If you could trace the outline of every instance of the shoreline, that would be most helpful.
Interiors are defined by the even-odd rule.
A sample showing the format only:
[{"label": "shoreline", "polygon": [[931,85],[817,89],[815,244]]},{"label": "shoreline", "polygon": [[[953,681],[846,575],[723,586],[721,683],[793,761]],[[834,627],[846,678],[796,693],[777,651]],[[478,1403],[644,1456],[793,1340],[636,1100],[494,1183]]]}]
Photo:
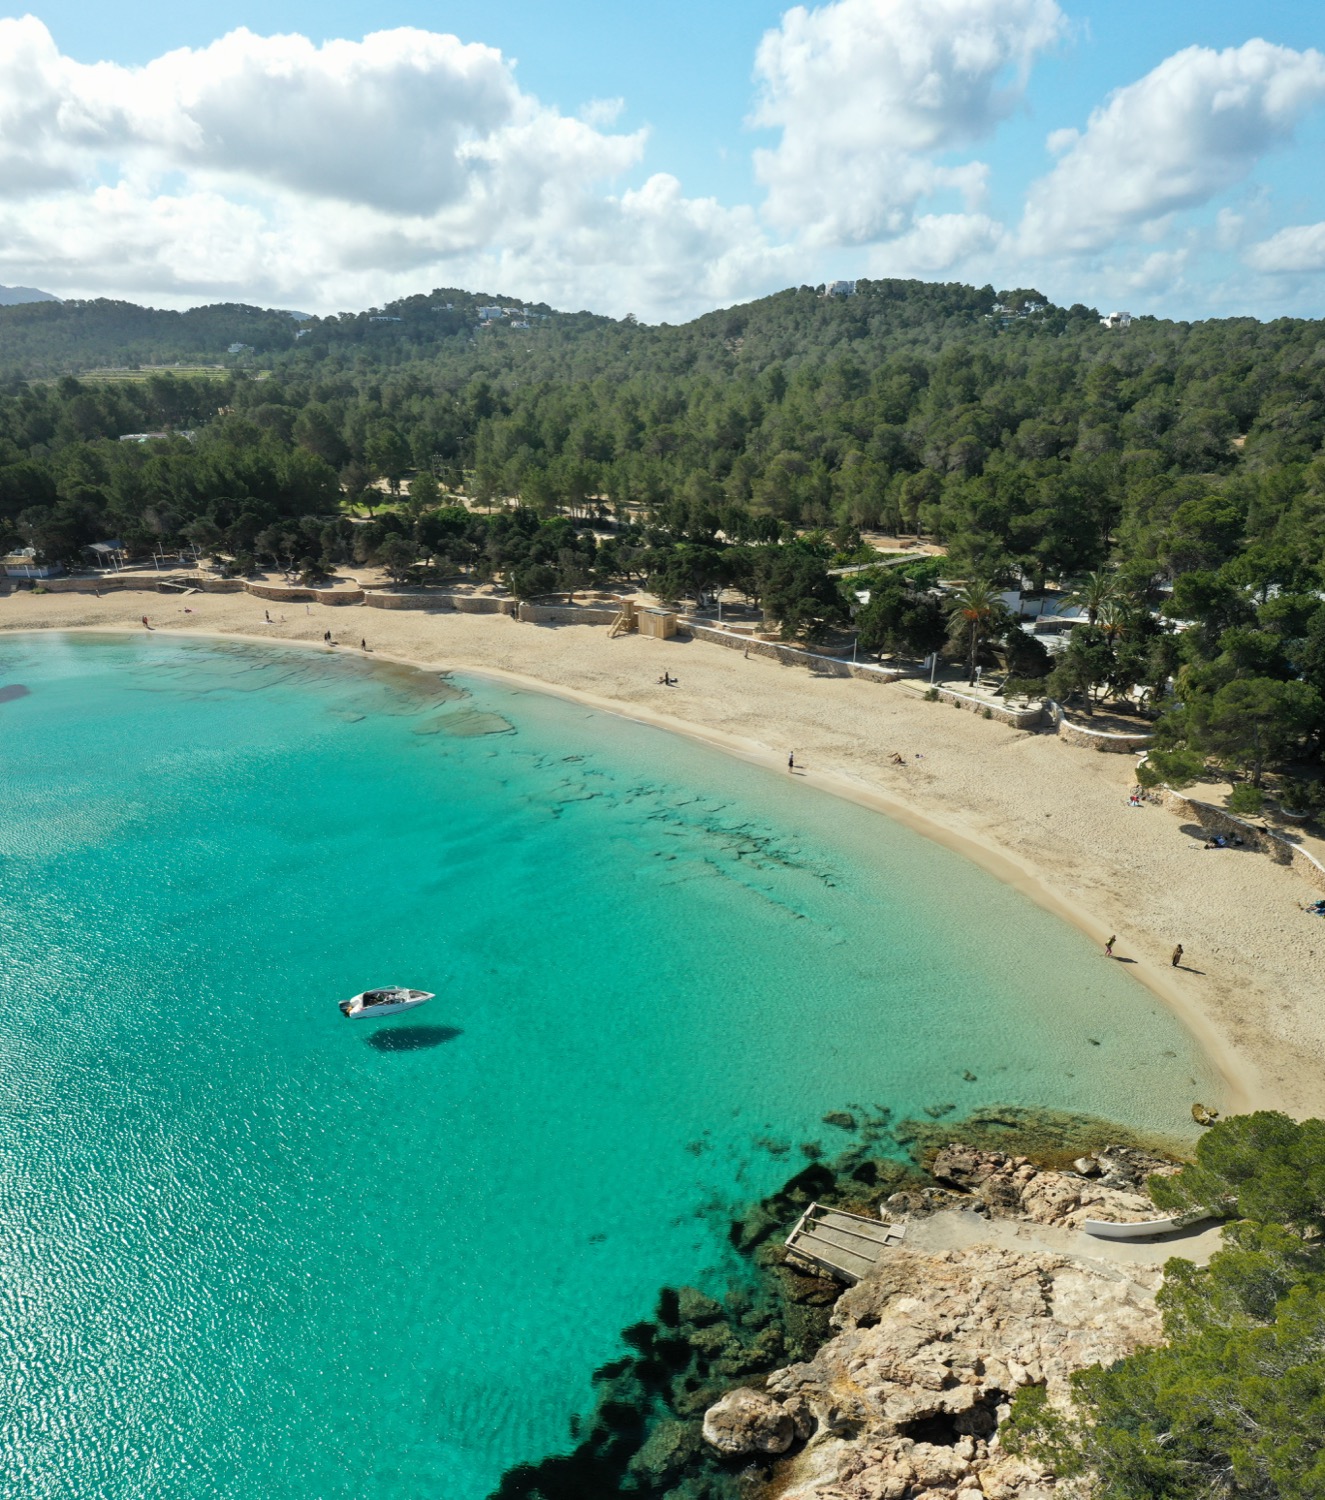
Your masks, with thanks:
[{"label": "shoreline", "polygon": [[[1290,1113],[1325,1112],[1325,985],[1315,984],[1321,1004],[1304,1008],[1318,1023],[1306,1037],[1257,1036],[1254,1022],[1276,1004],[1251,992],[1244,974],[1192,969],[1179,978],[1166,972],[1164,940],[1151,923],[1126,923],[1099,910],[1135,881],[1137,871],[1116,869],[1078,849],[1056,862],[1014,845],[1007,832],[1041,843],[1043,830],[1024,805],[1035,794],[1034,784],[1018,784],[1006,764],[995,769],[998,790],[1011,790],[1020,817],[1004,830],[955,798],[904,796],[877,778],[891,753],[885,741],[872,747],[845,727],[815,698],[850,699],[851,719],[884,708],[894,734],[923,727],[933,760],[949,748],[946,738],[972,742],[978,760],[994,759],[1012,743],[1046,739],[961,714],[959,723],[901,689],[847,679],[821,680],[806,672],[692,643],[654,642],[631,637],[611,642],[594,626],[539,627],[497,617],[374,612],[375,647],[365,655],[354,646],[336,647],[362,659],[435,673],[467,674],[555,697],[677,734],[781,775],[787,752],[747,729],[766,729],[779,707],[764,700],[792,696],[798,713],[814,709],[811,719],[788,726],[797,733],[798,780],[896,821],[960,854],[1101,945],[1111,931],[1129,932],[1119,947],[1136,953],[1131,974],[1177,1017],[1225,1083],[1224,1112],[1280,1107]],[[123,593],[105,597],[12,595],[0,602],[0,636],[14,633],[137,634],[143,607],[161,620],[160,595]],[[323,650],[321,630],[344,620],[342,607],[324,606],[263,630],[262,603],[242,595],[194,597],[190,611],[204,619],[156,624],[158,634]],[[1051,743],[1055,772],[1066,785],[1068,817],[1084,793],[1112,775],[1119,805],[1124,803],[1127,762]],[[633,673],[628,687],[607,670],[628,662],[655,672],[658,650],[668,651],[667,665],[688,683],[697,672],[717,691],[712,704],[695,703],[693,693],[669,689],[668,709],[637,699],[641,687]],[[1302,883],[1262,856],[1252,855],[1255,880],[1233,881],[1235,905],[1251,908],[1250,889]],[[1149,807],[1131,826],[1182,838],[1180,821],[1168,812]],[[1187,867],[1223,877],[1234,869],[1228,862]],[[1203,1003],[1188,973],[1216,992],[1216,1004]],[[813,729],[828,742],[800,748]],[[1183,938],[1189,956],[1208,951]],[[521,654],[518,663],[505,660],[507,644]],[[538,656],[543,675],[522,669]]]}]

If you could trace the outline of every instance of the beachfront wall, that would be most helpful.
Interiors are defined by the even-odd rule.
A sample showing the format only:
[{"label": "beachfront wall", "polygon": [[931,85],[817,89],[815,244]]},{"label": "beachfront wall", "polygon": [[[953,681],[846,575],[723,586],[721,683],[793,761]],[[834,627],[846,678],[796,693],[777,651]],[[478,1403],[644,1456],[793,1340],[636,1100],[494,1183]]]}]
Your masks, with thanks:
[{"label": "beachfront wall", "polygon": [[366,606],[379,609],[436,611],[481,614],[502,614],[514,616],[518,607],[514,600],[485,595],[396,594],[373,590],[366,591],[363,602]]},{"label": "beachfront wall", "polygon": [[612,625],[617,619],[621,610],[616,608],[564,605],[547,605],[520,603],[517,618],[523,622],[547,624],[579,624]]},{"label": "beachfront wall", "polygon": [[1065,717],[1059,716],[1057,732],[1058,738],[1073,746],[1105,753],[1134,753],[1147,749],[1151,744],[1154,737],[1150,734],[1123,734],[1100,731],[1069,721]]},{"label": "beachfront wall", "polygon": [[954,704],[1018,729],[1027,730],[1042,726],[1045,719],[1045,709],[1043,704],[1033,704],[1020,708],[1007,704],[990,702],[984,698],[942,685],[934,685],[931,689],[939,701]]},{"label": "beachfront wall", "polygon": [[112,575],[94,578],[69,578],[44,582],[44,588],[47,593],[64,593],[88,595],[122,591],[153,592],[167,591],[174,592],[189,588],[208,593],[236,593],[245,591],[246,583],[240,579],[199,578],[187,575],[163,574],[158,577]]},{"label": "beachfront wall", "polygon": [[258,598],[275,602],[317,602],[329,605],[347,605],[364,603],[365,594],[362,589],[337,590],[333,589],[318,589],[310,587],[289,587],[252,583],[246,583],[245,588],[248,593]]},{"label": "beachfront wall", "polygon": [[742,651],[744,655],[762,656],[789,665],[805,667],[820,674],[885,682],[899,681],[905,674],[899,670],[866,663],[854,663],[782,644],[682,619],[677,622],[677,634]]},{"label": "beachfront wall", "polygon": [[1237,835],[1247,846],[1268,854],[1276,862],[1290,867],[1318,889],[1325,893],[1325,867],[1309,852],[1265,826],[1247,822],[1220,808],[1188,797],[1166,786],[1160,789],[1158,795],[1163,805],[1179,815],[1193,818],[1205,832],[1212,834]]}]

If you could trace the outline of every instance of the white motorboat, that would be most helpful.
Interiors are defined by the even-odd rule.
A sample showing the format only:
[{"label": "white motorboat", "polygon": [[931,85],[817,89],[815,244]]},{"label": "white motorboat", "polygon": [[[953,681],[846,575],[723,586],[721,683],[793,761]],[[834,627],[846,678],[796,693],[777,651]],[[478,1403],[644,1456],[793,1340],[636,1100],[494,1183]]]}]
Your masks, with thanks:
[{"label": "white motorboat", "polygon": [[398,986],[365,991],[348,1000],[339,1003],[339,1009],[346,1018],[382,1017],[397,1014],[421,1005],[434,998],[434,993]]}]

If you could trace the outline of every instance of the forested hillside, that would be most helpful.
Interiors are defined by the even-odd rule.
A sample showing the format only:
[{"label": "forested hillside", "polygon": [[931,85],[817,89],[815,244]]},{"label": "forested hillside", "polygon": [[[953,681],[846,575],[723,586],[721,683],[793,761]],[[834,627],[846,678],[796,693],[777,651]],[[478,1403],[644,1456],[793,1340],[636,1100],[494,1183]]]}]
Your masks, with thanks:
[{"label": "forested hillside", "polygon": [[[1049,670],[994,608],[999,584],[1080,586],[1092,614],[1056,667],[1056,691],[1081,703],[1146,687],[1158,702],[1185,671],[1183,705],[1166,719],[1175,778],[1219,739],[1192,706],[1224,694],[1228,716],[1247,721],[1249,681],[1274,726],[1253,766],[1319,750],[1325,725],[1325,613],[1320,609],[1325,528],[1325,323],[1296,320],[1175,323],[1140,317],[1127,330],[1102,328],[1095,309],[1050,307],[1036,291],[864,281],[843,299],[804,287],[673,327],[653,327],[444,289],[374,312],[305,321],[239,307],[170,315],[99,302],[0,309],[0,363],[22,367],[0,394],[0,540],[74,563],[88,542],[111,534],[140,549],[189,540],[242,571],[260,561],[322,572],[348,561],[381,560],[399,574],[464,568],[531,592],[642,578],[667,597],[699,597],[721,584],[741,589],[793,635],[820,635],[848,622],[857,602],[826,575],[827,563],[859,557],[858,529],[922,534],[947,545],[949,575],[967,580],[966,622],[952,638],[970,666],[998,643],[1015,677]],[[144,347],[197,358],[225,338],[253,346],[212,380],[156,376],[139,383],[22,378],[60,361],[130,363]],[[932,594],[897,577],[854,622],[867,646],[921,653],[944,633]],[[367,527],[346,521],[345,503],[385,510]],[[191,435],[125,445],[122,434],[159,429]],[[497,515],[445,504],[449,489]],[[591,518],[616,517],[611,536],[589,529]]]}]

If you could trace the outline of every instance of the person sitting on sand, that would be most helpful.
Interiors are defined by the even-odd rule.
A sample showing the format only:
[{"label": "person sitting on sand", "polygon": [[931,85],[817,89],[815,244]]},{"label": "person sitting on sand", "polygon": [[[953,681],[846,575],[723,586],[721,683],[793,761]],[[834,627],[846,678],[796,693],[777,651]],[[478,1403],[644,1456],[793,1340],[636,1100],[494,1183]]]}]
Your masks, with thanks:
[{"label": "person sitting on sand", "polygon": [[894,752],[891,758],[892,762],[901,765],[906,765],[905,759],[900,753]]}]

